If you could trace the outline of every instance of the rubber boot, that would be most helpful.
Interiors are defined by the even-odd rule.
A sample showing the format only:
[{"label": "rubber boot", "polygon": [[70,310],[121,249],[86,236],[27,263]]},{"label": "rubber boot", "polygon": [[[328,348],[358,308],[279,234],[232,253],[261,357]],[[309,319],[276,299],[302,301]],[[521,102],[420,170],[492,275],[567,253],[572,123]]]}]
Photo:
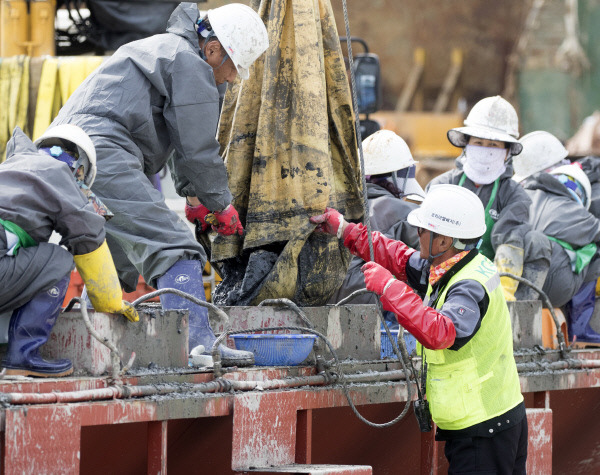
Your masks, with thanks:
[{"label": "rubber boot", "polygon": [[[204,345],[204,355],[210,355],[213,344],[216,338],[210,326],[207,308],[194,304],[189,300],[174,294],[168,293],[160,295],[161,306],[165,309],[189,309],[189,351],[200,345]],[[194,260],[183,260],[177,262],[163,275],[157,279],[157,289],[172,288],[185,292],[202,301],[206,301],[202,275],[202,266],[200,261]],[[248,366],[254,364],[254,354],[250,352],[231,349],[224,345],[219,346],[223,366]]]},{"label": "rubber boot", "polygon": [[600,344],[600,334],[596,333],[591,327],[589,323],[594,313],[595,299],[595,290],[596,282],[592,281],[583,285],[568,304],[569,316],[568,320],[569,332],[571,339],[577,342]]},{"label": "rubber boot", "polygon": [[[549,269],[548,263],[544,260],[543,262],[525,263],[521,277],[527,280],[540,289],[542,289]],[[543,300],[539,293],[529,286],[520,282],[515,293],[515,299],[520,301],[523,300]]]},{"label": "rubber boot", "polygon": [[46,343],[58,316],[67,290],[70,278],[70,274],[63,278],[51,288],[38,294],[30,301],[13,312],[10,320],[8,334],[8,350],[3,363],[7,375],[16,375],[46,377],[57,377],[69,375],[73,372],[72,363],[69,359],[45,360],[39,354],[39,348]]}]

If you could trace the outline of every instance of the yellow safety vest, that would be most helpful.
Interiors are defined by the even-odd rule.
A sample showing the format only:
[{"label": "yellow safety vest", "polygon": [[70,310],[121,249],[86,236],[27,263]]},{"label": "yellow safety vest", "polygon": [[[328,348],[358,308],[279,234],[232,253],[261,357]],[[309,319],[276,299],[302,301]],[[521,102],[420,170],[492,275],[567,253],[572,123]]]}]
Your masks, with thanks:
[{"label": "yellow safety vest", "polygon": [[[493,263],[481,254],[477,254],[467,265],[453,276],[442,291],[435,305],[437,311],[443,306],[448,289],[457,282],[463,280],[474,280],[482,284],[489,298],[489,306],[479,329],[470,341],[458,350],[424,350],[427,367],[427,378],[426,393],[435,423],[443,430],[457,430],[466,428],[500,415],[513,408],[523,401],[518,375],[513,353],[512,331],[509,313],[500,283],[498,272]],[[432,289],[429,285],[425,301],[429,300]]]}]

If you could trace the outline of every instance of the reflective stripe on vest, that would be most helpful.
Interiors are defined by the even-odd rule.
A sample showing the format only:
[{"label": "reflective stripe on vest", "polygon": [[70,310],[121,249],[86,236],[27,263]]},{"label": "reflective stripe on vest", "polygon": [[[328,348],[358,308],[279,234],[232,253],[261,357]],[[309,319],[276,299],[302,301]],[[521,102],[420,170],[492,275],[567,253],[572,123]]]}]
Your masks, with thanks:
[{"label": "reflective stripe on vest", "polygon": [[[427,365],[427,383],[426,394],[429,401],[433,419],[441,429],[450,430],[463,429],[502,414],[519,404],[523,399],[513,353],[512,332],[510,317],[500,282],[498,273],[493,263],[479,253],[462,269],[453,276],[442,291],[435,307],[438,311],[443,306],[448,289],[457,282],[463,280],[474,280],[482,284],[489,298],[488,309],[476,334],[459,350],[424,350]],[[428,287],[427,298],[431,293],[431,286]]]}]

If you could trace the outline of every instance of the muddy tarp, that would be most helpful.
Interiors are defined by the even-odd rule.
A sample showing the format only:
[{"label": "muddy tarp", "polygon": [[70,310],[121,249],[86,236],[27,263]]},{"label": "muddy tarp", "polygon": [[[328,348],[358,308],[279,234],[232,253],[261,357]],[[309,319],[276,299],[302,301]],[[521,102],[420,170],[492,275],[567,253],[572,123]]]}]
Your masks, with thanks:
[{"label": "muddy tarp", "polygon": [[349,86],[334,19],[329,0],[253,0],[250,4],[260,14],[268,28],[270,45],[265,55],[255,63],[249,80],[232,85],[226,95],[221,117],[219,140],[223,147],[234,204],[246,229],[244,238],[217,236],[211,244],[211,260],[224,278],[214,297],[217,303],[231,305],[256,304],[267,298],[290,298],[300,305],[322,305],[342,282],[350,257],[337,238],[313,233],[314,227],[309,221],[310,216],[322,213],[327,206],[338,208],[349,219],[362,219],[363,212],[360,172]]}]

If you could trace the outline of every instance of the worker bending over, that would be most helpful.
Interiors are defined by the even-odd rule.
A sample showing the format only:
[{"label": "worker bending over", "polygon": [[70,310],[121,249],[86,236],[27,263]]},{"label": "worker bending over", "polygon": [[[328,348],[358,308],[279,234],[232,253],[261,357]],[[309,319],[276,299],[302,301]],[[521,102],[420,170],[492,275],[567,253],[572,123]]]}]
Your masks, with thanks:
[{"label": "worker bending over", "polygon": [[[81,129],[72,125],[62,125],[50,129],[34,143],[17,127],[7,145],[7,160],[0,165],[0,273],[0,313],[12,311],[8,332],[8,349],[2,364],[7,374],[16,375],[51,377],[63,376],[72,373],[72,363],[67,359],[47,361],[39,355],[39,348],[46,343],[58,316],[68,288],[73,261],[86,285],[91,302],[97,311],[112,313],[121,313],[132,321],[139,321],[138,314],[132,306],[122,300],[122,292],[113,262],[105,240],[104,222],[109,212],[89,190],[96,174],[94,145]],[[61,235],[60,245],[48,243],[53,230]]]},{"label": "worker bending over", "polygon": [[589,212],[592,190],[589,179],[578,164],[570,164],[566,159],[568,152],[558,139],[548,132],[536,131],[522,137],[523,153],[515,163],[515,175],[513,179],[521,184],[532,201],[530,212],[530,222],[534,228],[546,234],[552,242],[552,256],[549,273],[542,287],[554,307],[566,307],[569,339],[584,343],[600,344],[600,335],[593,330],[589,323],[594,312],[596,280],[600,277],[600,261],[598,257],[598,245],[600,241],[600,221]]},{"label": "worker bending over", "polygon": [[[416,163],[405,141],[393,132],[388,130],[381,130],[369,136],[363,143],[365,171],[367,178],[367,195],[369,207],[369,217],[372,230],[379,231],[388,237],[403,241],[413,248],[418,247],[418,237],[415,228],[409,225],[406,219],[409,213],[422,201],[425,194],[415,178]],[[343,283],[329,301],[335,304],[357,290],[365,288],[363,273],[359,270],[365,262],[356,256],[351,262]],[[374,295],[358,295],[351,303],[374,303]]]},{"label": "worker bending over", "polygon": [[[408,215],[408,222],[418,229],[421,252],[415,251],[402,242],[389,239],[377,232],[371,233],[375,262],[367,262],[363,267],[367,289],[379,295],[384,309],[395,313],[400,324],[419,341],[427,374],[426,394],[437,429],[436,440],[446,440],[445,453],[450,465],[449,473],[504,473],[524,474],[527,454],[527,421],[513,351],[510,317],[496,267],[475,247],[486,230],[483,206],[478,197],[466,188],[448,184],[431,187],[421,206]],[[311,222],[318,224],[317,229],[341,237],[345,246],[354,254],[365,260],[370,259],[367,228],[361,224],[349,224],[335,209],[327,209],[323,215],[312,217]],[[426,296],[423,302],[412,289],[423,292]]]},{"label": "worker bending over", "polygon": [[[202,277],[207,255],[185,223],[166,204],[162,193],[155,189],[149,178],[164,167],[171,152],[170,167],[178,194],[187,198],[186,216],[192,221],[197,220],[204,225],[205,216],[212,211],[217,223],[212,228],[223,235],[242,234],[243,230],[238,214],[232,205],[226,170],[215,138],[220,112],[220,88],[238,76],[249,78],[249,67],[268,47],[267,32],[262,20],[250,7],[235,3],[211,10],[201,19],[196,3],[181,3],[170,17],[166,33],[129,43],[121,47],[85,80],[63,107],[53,124],[76,124],[89,134],[96,147],[98,172],[93,189],[115,215],[106,227],[107,238],[122,284],[127,291],[134,291],[140,273],[150,285],[158,289],[174,288],[205,300]],[[207,310],[173,294],[163,294],[160,298],[164,309],[189,309],[190,348],[203,344],[208,355],[216,338],[209,324]],[[253,364],[253,353],[233,350],[221,345],[221,358],[225,365]]]},{"label": "worker bending over", "polygon": [[[518,117],[513,107],[499,95],[482,99],[474,105],[464,122],[465,126],[449,130],[447,134],[450,142],[464,150],[455,162],[456,168],[433,179],[428,186],[447,183],[462,186],[477,194],[485,207],[486,231],[482,238],[480,252],[494,262],[499,271],[522,277],[541,287],[548,271],[551,249],[550,243],[541,233],[534,231],[529,223],[530,198],[513,180],[512,157],[519,154],[523,148],[518,139]],[[528,286],[508,277],[500,277],[507,300],[527,300],[538,299],[538,294]]]}]

